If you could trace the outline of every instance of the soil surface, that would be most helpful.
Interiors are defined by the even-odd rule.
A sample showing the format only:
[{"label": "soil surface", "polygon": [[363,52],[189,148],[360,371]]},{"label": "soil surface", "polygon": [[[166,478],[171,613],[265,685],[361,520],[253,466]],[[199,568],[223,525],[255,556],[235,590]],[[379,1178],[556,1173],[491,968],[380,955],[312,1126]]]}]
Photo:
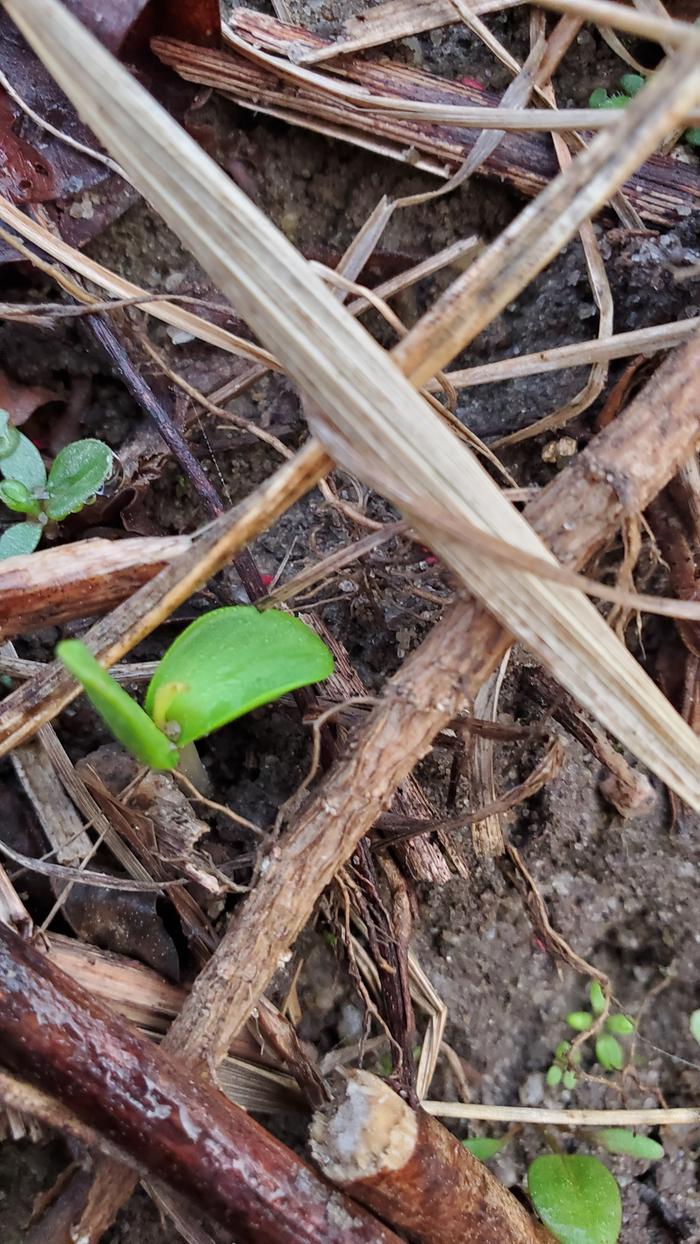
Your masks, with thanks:
[{"label": "soil surface", "polygon": [[[441,1058],[430,1097],[535,1106],[697,1105],[700,1099],[700,1056],[688,1029],[688,1016],[700,1003],[700,943],[695,904],[700,853],[697,819],[683,810],[675,823],[663,789],[648,815],[624,823],[600,794],[601,768],[580,745],[557,727],[567,749],[558,777],[508,817],[505,825],[547,905],[552,923],[578,955],[610,975],[620,1009],[642,1018],[626,1077],[604,1075],[588,1050],[582,1066],[596,1078],[580,1078],[573,1090],[547,1088],[545,1077],[556,1046],[567,1035],[566,1014],[586,1007],[586,978],[554,962],[532,928],[522,893],[502,863],[476,857],[467,831],[459,836],[470,877],[417,890],[414,952],[450,1012],[446,1035],[460,1066]],[[334,264],[383,194],[400,196],[435,186],[427,175],[211,99],[198,110],[191,129],[304,254]],[[371,694],[377,691],[435,621],[454,587],[425,551],[398,541],[318,592],[318,613],[343,644]],[[51,335],[5,322],[0,327],[0,359],[14,379],[69,394],[79,379],[87,383],[79,418],[80,433],[104,437],[128,463],[158,444],[81,321],[62,321]],[[266,827],[306,773],[310,732],[291,705],[260,710],[207,741],[201,750],[219,800]],[[607,218],[595,224],[615,303],[616,332],[700,314],[700,280],[677,281],[673,267],[700,260],[700,221],[691,218],[664,232],[629,235]],[[567,1151],[596,1152],[613,1168],[623,1191],[623,1244],[700,1241],[699,1127],[664,1131],[665,1159],[653,1164],[602,1155],[589,1132],[561,1132],[559,1140]],[[582,247],[575,241],[459,358],[462,366],[594,337],[598,325]],[[394,215],[370,272],[375,282],[472,233],[491,239],[520,209],[518,198],[493,181],[477,178],[453,194]],[[358,1042],[364,1021],[360,1000],[321,916],[297,948],[300,1032],[321,1057]],[[202,273],[146,205],[140,202],[88,247],[98,261],[153,289],[210,294]],[[566,404],[586,382],[586,367],[461,391],[457,414],[486,441],[513,431]],[[252,550],[263,574],[286,578],[362,533],[314,494],[292,509]],[[0,1147],[0,1222],[4,1244],[24,1240],[33,1207],[71,1158],[60,1141],[8,1141]],[[242,498],[280,463],[274,449],[206,414],[190,423],[190,439],[214,484],[228,502]],[[105,507],[98,526],[142,533],[187,531],[206,516],[178,469],[163,457],[145,488],[137,475],[129,506],[118,516]],[[406,40],[389,53],[447,78],[470,77],[503,91],[510,76],[468,31],[453,27]],[[520,486],[543,485],[593,434],[604,397],[563,429],[510,450],[502,458]],[[560,103],[583,106],[595,85],[613,86],[625,67],[596,32],[580,34],[556,80]],[[245,394],[231,409],[296,447],[305,437],[298,397],[287,382],[272,376]],[[208,391],[244,370],[244,364],[152,325],[150,337],[176,371]],[[527,654],[514,652],[499,700],[500,722],[537,725],[543,714],[532,694]],[[437,747],[417,773],[438,810],[448,815],[475,806],[469,778],[462,777],[450,802],[450,753]],[[157,1244],[180,1239],[140,1193],[105,1239]],[[542,1130],[526,1126],[490,1165],[509,1187],[523,1188],[528,1162],[548,1147]],[[535,741],[494,744],[495,790],[505,790],[527,777],[542,752]],[[82,700],[61,718],[60,734],[74,761],[108,738]],[[292,19],[327,34],[364,5],[344,0],[301,0],[290,5]],[[645,627],[643,650],[631,626],[627,638],[654,675],[660,650],[681,651],[672,626],[658,621]],[[213,815],[208,849],[219,863],[240,852],[243,875],[252,840]],[[395,300],[395,310],[410,324],[455,275],[452,269]],[[520,58],[528,53],[526,16],[513,10],[489,19],[490,29]],[[23,268],[0,270],[4,298],[53,297],[51,289]],[[0,768],[2,804],[37,833],[9,763]],[[19,655],[47,660],[60,633],[56,627],[16,642]],[[271,1115],[263,1121],[298,1147],[303,1144],[304,1117]],[[137,650],[141,660],[158,656],[172,631],[165,627]],[[233,572],[215,587],[229,599],[244,599]],[[387,1047],[370,1044],[366,1064],[381,1071]],[[39,918],[52,901],[41,885],[30,890]],[[361,497],[373,518],[389,516],[382,499]],[[450,1123],[459,1136],[506,1132]],[[357,503],[354,483],[338,476],[340,496]],[[631,43],[634,53],[653,65],[655,49]],[[612,364],[608,392],[628,363]],[[157,948],[140,956],[162,968]],[[194,617],[195,601],[178,616]]]}]

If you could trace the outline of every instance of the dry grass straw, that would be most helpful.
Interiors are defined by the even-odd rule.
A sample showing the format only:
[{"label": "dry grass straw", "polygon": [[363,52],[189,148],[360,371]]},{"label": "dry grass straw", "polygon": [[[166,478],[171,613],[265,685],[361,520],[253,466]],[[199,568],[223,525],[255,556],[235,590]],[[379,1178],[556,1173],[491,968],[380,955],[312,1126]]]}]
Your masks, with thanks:
[{"label": "dry grass straw", "polygon": [[691,806],[700,808],[699,742],[581,593],[542,581],[536,574],[515,570],[423,518],[426,506],[440,511],[448,524],[466,523],[542,559],[551,557],[527,523],[504,498],[474,458],[411,386],[430,379],[541,270],[587,217],[593,214],[700,99],[700,69],[697,33],[685,26],[685,43],[626,110],[614,131],[605,132],[532,203],[394,350],[394,363],[343,308],[289,243],[238,188],[56,0],[6,0],[4,6],[110,152],[124,164],[132,180],[196,256],[225,295],[272,350],[319,412],[314,425],[332,455],[408,511],[418,532],[506,626],[533,650],[564,686]]},{"label": "dry grass straw", "polygon": [[[453,0],[389,0],[371,8],[357,16],[350,17],[345,23],[343,36],[330,46],[312,51],[301,48],[296,59],[298,64],[312,64],[412,35],[455,23],[462,18]],[[476,16],[519,6],[523,0],[462,0],[462,4]]]},{"label": "dry grass straw", "polygon": [[[700,316],[691,319],[673,322],[570,344],[445,373],[447,380],[456,390],[536,375],[605,360],[609,361],[638,354],[651,354],[683,344],[700,328]],[[439,386],[432,380],[427,387],[435,392]]]},{"label": "dry grass straw", "polygon": [[700,1108],[580,1109],[552,1109],[510,1106],[502,1106],[425,1100],[420,1104],[427,1113],[444,1118],[514,1123],[565,1126],[593,1126],[597,1127],[614,1126],[648,1126],[679,1125],[688,1126],[700,1123]]}]

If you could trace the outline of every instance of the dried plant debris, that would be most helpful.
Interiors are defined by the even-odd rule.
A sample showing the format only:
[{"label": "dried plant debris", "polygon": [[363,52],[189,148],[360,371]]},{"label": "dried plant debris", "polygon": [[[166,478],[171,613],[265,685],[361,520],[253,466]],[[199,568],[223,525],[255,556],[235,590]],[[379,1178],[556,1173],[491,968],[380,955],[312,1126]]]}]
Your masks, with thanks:
[{"label": "dried plant debris", "polygon": [[[86,511],[42,524],[43,550],[7,560],[0,573],[0,808],[0,1025],[1,1228],[29,1219],[28,1244],[71,1235],[98,1243],[136,1189],[135,1158],[150,1176],[120,1228],[151,1244],[179,1233],[198,1244],[224,1239],[295,1241],[495,1238],[655,1244],[659,1230],[691,1239],[700,1229],[694,1170],[698,952],[691,912],[698,858],[698,470],[697,157],[682,136],[700,121],[699,30],[655,1],[551,0],[555,13],[498,0],[422,0],[313,10],[306,0],[274,0],[274,16],[210,1],[87,5],[81,0],[2,0],[0,241],[8,257],[0,307],[0,403],[10,450],[23,445],[45,484],[55,458],[79,440],[103,441],[114,471]],[[333,674],[197,736],[197,752],[174,740],[184,706],[236,657],[208,643],[204,665],[162,664],[184,630],[251,605],[276,610],[333,653]],[[100,718],[53,654],[63,640],[102,663]],[[145,766],[108,739],[115,696],[150,727]],[[71,1138],[71,1163],[30,1144],[49,1129]],[[17,1161],[35,1173],[36,1203],[23,1206]],[[343,1187],[338,1195],[298,1160],[302,1152]],[[3,528],[24,498],[3,484]],[[48,498],[31,495],[32,518],[48,517]],[[156,773],[148,765],[165,755],[180,767]],[[135,1094],[129,1067],[149,1082]],[[244,686],[257,675],[251,647]]]}]

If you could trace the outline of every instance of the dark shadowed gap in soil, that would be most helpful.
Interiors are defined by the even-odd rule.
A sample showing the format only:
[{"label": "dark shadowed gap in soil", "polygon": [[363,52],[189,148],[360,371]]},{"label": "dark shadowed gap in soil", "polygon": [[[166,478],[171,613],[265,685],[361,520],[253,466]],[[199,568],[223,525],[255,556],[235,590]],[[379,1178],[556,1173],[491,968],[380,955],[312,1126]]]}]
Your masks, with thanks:
[{"label": "dark shadowed gap in soil", "polygon": [[[671,1106],[696,1104],[700,1095],[700,1068],[686,1018],[697,1005],[700,944],[695,907],[698,862],[697,819],[685,813],[673,830],[664,794],[648,817],[624,825],[597,793],[601,770],[571,739],[559,777],[510,818],[510,831],[548,904],[553,923],[578,953],[611,975],[620,1004],[634,1013],[668,971],[672,982],[647,1009],[638,1050],[640,1087],[631,1105],[656,1105],[659,1090]],[[421,891],[415,946],[422,965],[449,1008],[448,1040],[461,1057],[474,1100],[507,1104],[616,1104],[597,1084],[579,1084],[572,1094],[546,1088],[544,1077],[555,1047],[565,1035],[564,1015],[585,1003],[585,982],[559,970],[534,937],[519,894],[498,865],[477,860],[464,840],[471,879]],[[427,176],[212,100],[198,113],[196,134],[305,254],[334,264],[382,194],[401,195],[434,185]],[[363,577],[353,572],[333,587],[321,612],[371,690],[377,690],[434,623],[440,607],[412,594],[410,576],[447,597],[451,584],[407,546],[395,562],[410,566],[408,582],[379,561]],[[272,706],[223,731],[203,746],[218,798],[265,825],[300,781],[308,759],[308,731],[287,706]],[[689,219],[664,235],[630,237],[601,224],[601,243],[614,293],[616,332],[700,314],[700,281],[676,283],[670,267],[700,251],[699,221]],[[142,421],[79,323],[68,323],[47,339],[31,329],[0,325],[1,364],[17,379],[66,389],[76,376],[93,382],[81,431],[102,436],[119,451]],[[463,365],[589,338],[596,332],[597,315],[577,241],[464,353]],[[666,1159],[649,1169],[625,1159],[608,1159],[624,1191],[623,1244],[664,1244],[677,1239],[700,1240],[700,1195],[696,1181],[700,1128],[665,1133]],[[514,196],[494,183],[478,179],[448,198],[395,216],[380,247],[379,265],[405,267],[471,232],[493,237],[519,208]],[[90,247],[95,258],[146,286],[181,293],[206,288],[194,263],[145,205],[138,205]],[[309,930],[300,943],[306,963],[300,979],[301,1035],[324,1053],[359,1037],[363,1019],[346,972],[320,930]],[[486,439],[515,430],[566,402],[582,386],[584,368],[465,391],[460,395],[459,416]],[[50,1185],[64,1162],[61,1144],[4,1144],[0,1150],[0,1219],[4,1244],[20,1241],[36,1195]],[[273,576],[285,555],[287,578],[313,559],[309,539],[322,555],[346,542],[345,528],[314,493],[254,545],[262,572]],[[205,441],[196,425],[192,439],[215,483],[235,502],[274,469],[278,456],[251,437],[207,419]],[[468,33],[454,27],[407,40],[391,53],[448,77],[471,76],[500,91],[509,77]],[[202,515],[176,468],[169,464],[133,511],[133,531],[188,530]],[[557,81],[562,104],[583,105],[594,85],[612,86],[623,67],[597,35],[584,31],[569,54]],[[296,447],[304,436],[297,396],[284,381],[268,377],[234,407]],[[156,327],[151,337],[176,369],[207,390],[241,370],[242,365]],[[581,449],[591,436],[599,404],[560,433],[520,446],[505,458],[520,484],[544,484],[557,469],[542,457],[547,443],[565,434]],[[179,1239],[140,1194],[107,1238],[151,1244]],[[527,1162],[544,1148],[539,1132],[525,1128],[492,1166],[508,1185],[521,1185]],[[105,738],[82,700],[62,716],[60,734],[74,759]],[[499,705],[504,718],[526,723],[536,717],[522,671],[529,658],[516,654]],[[496,746],[496,789],[505,789],[523,779],[537,759],[536,749]],[[362,5],[312,2],[292,6],[293,17],[324,32]],[[418,772],[437,808],[444,809],[450,757],[437,749]],[[410,323],[453,275],[447,273],[396,300],[396,311]],[[515,11],[489,19],[492,28],[519,57],[527,51],[525,20]],[[246,845],[218,821],[211,839],[212,856],[222,862]],[[645,655],[652,670],[659,646],[674,638],[671,628],[656,622],[645,631]],[[19,643],[23,655],[46,659],[59,635],[54,629]],[[264,1122],[298,1145],[302,1122],[271,1117]],[[430,1095],[457,1097],[456,1084],[442,1063]],[[21,269],[0,274],[8,298],[27,286]],[[161,652],[166,629],[142,645],[138,655],[148,660]],[[384,518],[388,507],[373,498],[369,511]],[[3,791],[13,784],[9,765],[2,766]],[[611,367],[611,383],[620,375],[624,362]],[[459,806],[470,806],[466,785]],[[591,1148],[581,1132],[577,1148]]]}]

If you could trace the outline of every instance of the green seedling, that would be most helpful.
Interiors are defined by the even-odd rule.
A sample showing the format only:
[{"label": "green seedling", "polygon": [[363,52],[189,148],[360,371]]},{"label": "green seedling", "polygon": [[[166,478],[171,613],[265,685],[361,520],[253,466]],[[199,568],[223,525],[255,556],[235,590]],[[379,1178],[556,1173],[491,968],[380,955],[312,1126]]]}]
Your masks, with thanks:
[{"label": "green seedling", "polygon": [[462,1140],[462,1146],[471,1152],[473,1156],[483,1162],[490,1160],[507,1144],[508,1136],[500,1138],[484,1137],[475,1137]]},{"label": "green seedling", "polygon": [[80,440],[65,447],[57,456],[48,474],[40,453],[29,439],[10,424],[7,412],[0,410],[0,474],[3,478],[0,488],[0,499],[12,512],[24,515],[24,521],[10,525],[0,537],[0,559],[33,552],[40,540],[43,530],[49,522],[57,522],[78,511],[93,500],[111,473],[113,458],[109,447],[97,439]]},{"label": "green seedling", "polygon": [[536,1212],[560,1244],[615,1244],[619,1235],[622,1215],[620,1194],[617,1183],[610,1171],[597,1158],[586,1155],[557,1155],[538,1156],[528,1170],[528,1193]]},{"label": "green seedling", "polygon": [[[645,85],[645,80],[641,75],[633,73],[626,73],[619,80],[620,91],[610,96],[604,87],[595,88],[589,97],[589,106],[593,108],[618,109],[627,107],[631,100]],[[683,134],[684,141],[691,146],[700,148],[700,127],[689,127]]]},{"label": "green seedling", "polygon": [[[627,1015],[615,1014],[606,1017],[601,1031],[595,1037],[595,1057],[604,1070],[610,1072],[623,1069],[624,1064],[624,1051],[616,1037],[631,1035],[635,1029],[634,1023]],[[572,1065],[579,1066],[582,1058],[581,1048],[571,1049],[569,1042],[563,1041],[557,1046],[552,1064],[546,1074],[547,1087],[554,1088],[561,1086],[569,1091],[576,1085],[576,1074]],[[589,987],[590,1010],[573,1011],[567,1015],[566,1022],[575,1032],[585,1034],[591,1029],[605,1012],[606,1004],[605,994],[599,981],[593,980]]]},{"label": "green seedling", "polygon": [[647,1161],[657,1161],[664,1157],[664,1149],[660,1143],[646,1136],[637,1135],[628,1129],[620,1128],[607,1128],[595,1132],[595,1140],[610,1153],[616,1155],[624,1155]]},{"label": "green seedling", "polygon": [[327,678],[333,671],[333,658],[328,648],[310,628],[290,614],[272,610],[261,612],[249,605],[215,609],[186,628],[165,653],[148,685],[144,709],[107,673],[80,640],[65,640],[57,646],[56,655],[82,686],[88,698],[116,738],[141,763],[157,770],[175,769],[181,759],[181,749],[243,715],[295,689]]}]

